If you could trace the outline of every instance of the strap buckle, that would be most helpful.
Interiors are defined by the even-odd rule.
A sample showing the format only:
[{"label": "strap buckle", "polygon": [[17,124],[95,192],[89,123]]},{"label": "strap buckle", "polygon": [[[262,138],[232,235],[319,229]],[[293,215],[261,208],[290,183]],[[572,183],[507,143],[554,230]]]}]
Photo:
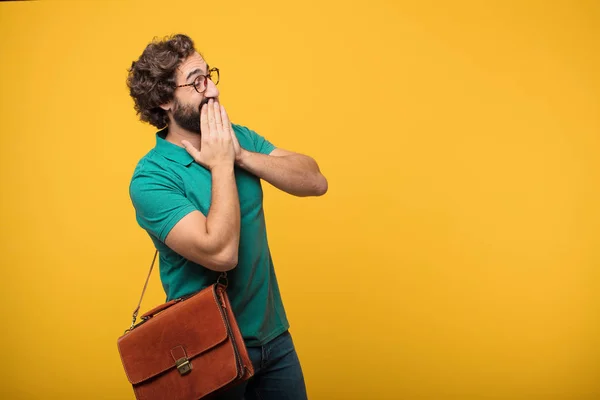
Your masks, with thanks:
[{"label": "strap buckle", "polygon": [[222,272],[218,278],[216,282],[222,285],[226,288],[227,288],[228,284],[227,272]]}]

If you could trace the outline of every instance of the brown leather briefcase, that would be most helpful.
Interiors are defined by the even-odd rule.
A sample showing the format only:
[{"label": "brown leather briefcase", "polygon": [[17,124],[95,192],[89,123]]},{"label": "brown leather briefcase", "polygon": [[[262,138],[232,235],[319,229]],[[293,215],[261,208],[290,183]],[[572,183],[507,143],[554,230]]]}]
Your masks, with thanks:
[{"label": "brown leather briefcase", "polygon": [[[227,278],[224,272],[216,283],[194,294],[172,300],[153,309],[142,315],[140,323],[135,324],[136,318],[147,283],[148,278],[137,308],[134,312],[132,326],[116,341],[126,375],[133,388],[137,400],[165,399],[174,400],[197,400],[215,392],[222,391],[250,378],[255,373],[226,292]],[[156,252],[148,277],[149,278],[156,256]]]}]

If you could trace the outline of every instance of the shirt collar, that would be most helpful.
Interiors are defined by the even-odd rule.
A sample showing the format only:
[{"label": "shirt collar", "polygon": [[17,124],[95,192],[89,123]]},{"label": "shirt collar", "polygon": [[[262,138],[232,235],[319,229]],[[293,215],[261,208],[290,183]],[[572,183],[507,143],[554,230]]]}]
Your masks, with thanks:
[{"label": "shirt collar", "polygon": [[156,143],[155,150],[160,154],[166,158],[170,160],[174,161],[187,167],[194,161],[192,156],[188,153],[186,149],[165,140],[165,138],[168,132],[168,127],[156,132]]}]

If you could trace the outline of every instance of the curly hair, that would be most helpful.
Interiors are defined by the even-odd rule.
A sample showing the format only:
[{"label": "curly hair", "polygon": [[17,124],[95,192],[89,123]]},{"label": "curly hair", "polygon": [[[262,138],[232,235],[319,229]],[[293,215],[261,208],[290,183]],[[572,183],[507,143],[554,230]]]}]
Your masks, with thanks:
[{"label": "curly hair", "polygon": [[176,83],[175,72],[181,62],[195,51],[194,44],[191,38],[181,33],[166,37],[161,40],[156,38],[147,46],[137,61],[132,62],[131,68],[128,70],[127,85],[134,102],[134,108],[141,121],[147,122],[160,129],[164,128],[169,122],[167,112],[159,106],[173,100]]}]

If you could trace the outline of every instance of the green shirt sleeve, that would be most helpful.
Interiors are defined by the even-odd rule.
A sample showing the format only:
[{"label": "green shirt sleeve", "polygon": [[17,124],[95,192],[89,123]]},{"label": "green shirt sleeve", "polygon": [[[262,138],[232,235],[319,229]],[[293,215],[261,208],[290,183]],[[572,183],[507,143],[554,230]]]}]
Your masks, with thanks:
[{"label": "green shirt sleeve", "polygon": [[269,154],[277,147],[274,145],[264,137],[252,130],[244,126],[232,124],[233,128],[246,137],[253,148],[245,148],[248,150],[264,154]]},{"label": "green shirt sleeve", "polygon": [[196,209],[192,203],[185,197],[182,182],[178,182],[178,178],[160,170],[138,171],[133,177],[130,186],[130,196],[136,212],[136,219],[141,227],[164,243],[169,232],[183,217]]}]

